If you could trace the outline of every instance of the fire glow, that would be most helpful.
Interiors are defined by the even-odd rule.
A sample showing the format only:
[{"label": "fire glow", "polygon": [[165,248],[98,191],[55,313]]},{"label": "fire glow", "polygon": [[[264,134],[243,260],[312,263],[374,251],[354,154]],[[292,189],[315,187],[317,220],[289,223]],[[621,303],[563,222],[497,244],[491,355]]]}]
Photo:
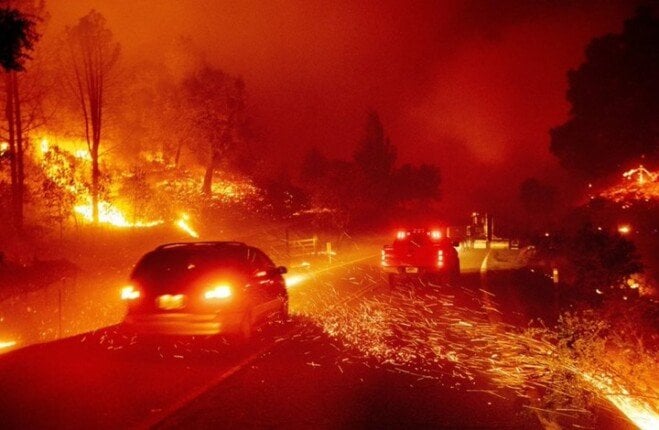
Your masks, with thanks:
[{"label": "fire glow", "polygon": [[16,346],[17,342],[15,341],[0,341],[0,351],[12,348],[12,347]]},{"label": "fire glow", "polygon": [[190,218],[188,214],[184,212],[176,222],[176,226],[190,236],[194,238],[199,238],[199,234],[190,224]]},{"label": "fire glow", "polygon": [[[109,202],[103,201],[98,202],[99,216],[99,223],[111,225],[115,227],[125,228],[134,227],[140,228],[151,227],[163,224],[164,221],[160,220],[150,221],[140,221],[140,220],[133,222],[128,221],[123,213]],[[74,210],[77,214],[81,215],[86,222],[93,223],[93,208],[91,202],[84,204],[75,206]]]}]

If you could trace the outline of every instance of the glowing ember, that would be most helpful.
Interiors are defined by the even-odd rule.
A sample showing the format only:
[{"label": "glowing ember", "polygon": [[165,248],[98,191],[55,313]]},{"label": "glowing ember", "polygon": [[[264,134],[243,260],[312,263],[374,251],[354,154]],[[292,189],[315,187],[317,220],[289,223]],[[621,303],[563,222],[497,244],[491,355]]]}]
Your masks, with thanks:
[{"label": "glowing ember", "polygon": [[176,226],[178,227],[189,235],[194,238],[199,238],[199,233],[191,226],[189,222],[190,218],[188,214],[184,213],[176,222]]},{"label": "glowing ember", "polygon": [[[133,222],[128,221],[123,213],[117,208],[110,203],[102,200],[98,205],[99,211],[99,223],[104,224],[108,224],[117,227],[151,227],[162,224],[163,220],[147,221],[140,220]],[[79,214],[88,222],[93,222],[93,210],[91,202],[86,204],[75,206],[74,211]]]},{"label": "glowing ember", "polygon": [[631,231],[631,227],[628,225],[622,225],[618,227],[618,232],[621,234],[625,235],[630,233]]},{"label": "glowing ember", "polygon": [[[659,428],[659,404],[653,382],[641,377],[635,379],[623,369],[632,368],[639,372],[641,367],[634,359],[621,357],[614,359],[610,350],[601,361],[593,360],[592,353],[576,354],[574,345],[560,333],[545,327],[531,327],[524,330],[500,321],[493,294],[481,308],[467,308],[457,304],[454,291],[437,290],[423,295],[411,291],[397,291],[391,294],[382,294],[363,300],[356,306],[327,306],[326,302],[303,312],[305,316],[317,322],[329,336],[337,339],[349,349],[384,366],[403,372],[413,372],[421,377],[443,379],[450,378],[456,388],[476,388],[477,381],[484,376],[502,390],[499,395],[496,390],[488,390],[495,395],[504,396],[506,390],[512,390],[523,398],[528,398],[528,390],[540,390],[548,396],[563,396],[570,391],[574,397],[589,394],[609,401],[636,425],[642,429]],[[462,289],[459,293],[468,295],[479,302],[483,299],[479,293]],[[598,348],[597,344],[590,345],[591,340],[583,339],[578,342],[580,348]],[[575,378],[568,375],[578,376],[582,380],[575,385]],[[575,411],[584,412],[584,408],[575,406]],[[643,356],[653,364],[652,357]]]}]

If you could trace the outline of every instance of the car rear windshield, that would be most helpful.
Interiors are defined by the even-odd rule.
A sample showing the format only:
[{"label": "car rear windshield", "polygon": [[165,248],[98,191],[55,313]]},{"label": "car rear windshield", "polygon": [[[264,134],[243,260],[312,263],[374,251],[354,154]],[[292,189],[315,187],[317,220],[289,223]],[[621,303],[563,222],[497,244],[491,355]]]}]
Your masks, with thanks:
[{"label": "car rear windshield", "polygon": [[412,233],[404,239],[399,239],[394,242],[394,245],[406,246],[410,245],[423,246],[426,244],[431,242],[427,234],[423,233],[424,234],[418,233]]},{"label": "car rear windshield", "polygon": [[214,248],[208,247],[198,249],[180,248],[165,249],[152,252],[144,256],[138,263],[133,271],[132,278],[136,279],[168,277],[178,277],[186,275],[199,274],[214,268],[223,267],[239,270],[243,269],[247,264],[245,248],[238,247]]}]

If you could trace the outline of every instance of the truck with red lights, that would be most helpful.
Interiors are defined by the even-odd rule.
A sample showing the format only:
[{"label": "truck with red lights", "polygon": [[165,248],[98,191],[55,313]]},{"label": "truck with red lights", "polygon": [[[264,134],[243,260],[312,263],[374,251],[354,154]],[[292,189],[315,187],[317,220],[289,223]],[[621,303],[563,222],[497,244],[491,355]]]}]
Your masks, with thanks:
[{"label": "truck with red lights", "polygon": [[441,229],[433,229],[417,228],[413,229],[398,230],[393,244],[384,246],[381,252],[381,266],[384,271],[389,274],[389,282],[392,287],[409,279],[415,278],[424,281],[454,283],[460,277],[460,262],[456,247],[460,245],[446,236],[446,231]]}]

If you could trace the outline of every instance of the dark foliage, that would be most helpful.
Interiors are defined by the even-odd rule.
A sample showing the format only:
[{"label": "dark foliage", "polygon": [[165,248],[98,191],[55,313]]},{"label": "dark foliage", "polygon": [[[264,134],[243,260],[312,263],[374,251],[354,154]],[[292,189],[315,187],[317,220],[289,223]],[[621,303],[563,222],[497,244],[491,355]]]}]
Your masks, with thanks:
[{"label": "dark foliage", "polygon": [[353,162],[334,160],[329,160],[316,148],[310,149],[303,162],[300,177],[314,207],[326,217],[330,214],[335,225],[341,228],[352,227],[375,227],[389,215],[394,212],[400,217],[402,212],[413,212],[428,213],[430,202],[439,199],[441,178],[439,170],[436,166],[425,164],[418,166],[407,164],[395,169],[396,149],[387,136],[377,113],[370,112],[367,119],[364,136],[355,150]]},{"label": "dark foliage", "polygon": [[622,34],[610,34],[594,39],[586,49],[586,61],[579,68],[568,73],[569,85],[567,97],[572,106],[570,118],[566,123],[551,130],[551,152],[558,157],[564,167],[585,177],[598,177],[617,171],[620,167],[644,157],[651,160],[656,160],[659,141],[659,34],[659,22],[649,7],[638,8],[636,15],[626,22]]},{"label": "dark foliage", "polygon": [[643,267],[637,254],[634,244],[617,233],[610,233],[603,229],[598,229],[589,224],[585,224],[575,232],[561,235],[553,235],[539,241],[538,246],[541,257],[555,262],[561,267],[562,279],[572,285],[575,290],[582,292],[585,297],[595,295],[596,288],[608,295],[621,291],[625,280],[632,274],[642,271]]},{"label": "dark foliage", "polygon": [[16,9],[6,8],[0,8],[0,66],[6,71],[23,71],[25,60],[30,59],[26,52],[33,49],[34,43],[38,40],[38,35],[35,30],[35,22]]}]

